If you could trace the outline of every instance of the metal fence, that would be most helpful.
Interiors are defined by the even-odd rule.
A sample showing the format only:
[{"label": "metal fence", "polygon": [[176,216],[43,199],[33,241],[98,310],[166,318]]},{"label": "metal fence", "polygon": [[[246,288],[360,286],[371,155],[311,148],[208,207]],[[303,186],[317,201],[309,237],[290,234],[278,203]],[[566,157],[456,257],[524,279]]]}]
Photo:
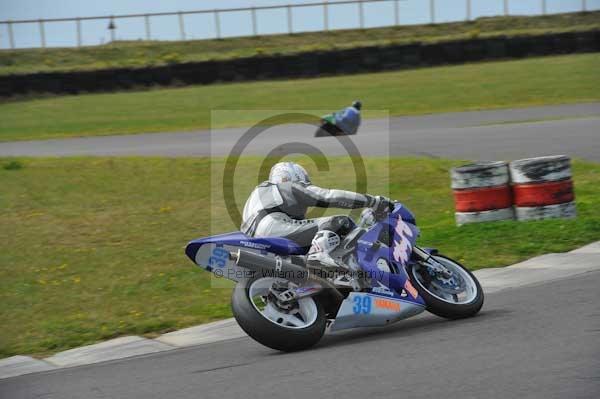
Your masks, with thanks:
[{"label": "metal fence", "polygon": [[[73,44],[79,47],[84,45],[82,32],[84,23],[95,21],[104,21],[109,32],[111,42],[117,40],[118,29],[125,19],[143,18],[143,32],[139,33],[139,39],[151,40],[155,38],[153,34],[152,21],[162,17],[176,17],[178,26],[178,36],[174,40],[187,40],[185,16],[198,15],[212,16],[213,34],[202,38],[222,38],[222,22],[223,16],[229,13],[246,13],[251,25],[251,34],[241,36],[257,36],[261,33],[258,16],[262,13],[275,10],[284,11],[286,16],[286,30],[278,33],[293,33],[304,31],[295,27],[295,12],[303,8],[319,8],[321,12],[321,31],[330,31],[331,23],[330,14],[335,11],[336,7],[355,5],[359,23],[354,28],[365,28],[365,9],[375,3],[393,3],[393,22],[388,25],[407,24],[411,22],[401,20],[400,3],[409,0],[343,0],[332,2],[321,2],[240,8],[137,14],[96,16],[92,17],[62,18],[31,20],[10,20],[0,21],[1,33],[6,32],[8,43],[7,47],[12,49],[16,48],[16,36],[14,26],[22,24],[36,25],[39,36],[39,44],[25,47],[47,47],[46,27],[51,24],[64,23],[72,24],[75,37]],[[474,5],[481,2],[497,2],[501,11],[494,15],[511,15],[512,7],[522,0],[462,0],[464,9],[464,20],[468,21],[476,17],[473,12]],[[421,0],[421,3],[428,3],[428,15],[425,23],[438,23],[439,3],[445,0]],[[535,14],[544,15],[549,13],[548,2],[553,0],[534,0],[538,5],[538,10]],[[580,0],[580,9],[570,11],[588,11],[588,0]],[[0,48],[3,40],[0,36]]]}]

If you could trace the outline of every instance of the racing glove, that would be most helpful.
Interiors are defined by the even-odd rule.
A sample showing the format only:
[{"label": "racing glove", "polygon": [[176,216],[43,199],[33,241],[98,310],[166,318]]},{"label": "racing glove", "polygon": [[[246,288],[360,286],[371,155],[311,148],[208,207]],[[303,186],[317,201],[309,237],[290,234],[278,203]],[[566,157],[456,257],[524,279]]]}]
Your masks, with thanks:
[{"label": "racing glove", "polygon": [[374,200],[371,206],[374,212],[377,219],[380,219],[386,216],[393,210],[394,206],[394,202],[390,199],[386,197],[382,196],[373,197]]}]

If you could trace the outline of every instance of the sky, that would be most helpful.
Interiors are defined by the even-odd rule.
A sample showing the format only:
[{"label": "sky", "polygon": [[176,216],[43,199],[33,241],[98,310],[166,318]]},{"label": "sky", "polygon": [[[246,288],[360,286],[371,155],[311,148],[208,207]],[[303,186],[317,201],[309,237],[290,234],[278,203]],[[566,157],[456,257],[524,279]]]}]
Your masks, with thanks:
[{"label": "sky", "polygon": [[[30,19],[83,17],[111,15],[222,9],[321,2],[317,0],[156,0],[0,0],[0,21]],[[47,47],[75,46],[77,42],[76,25],[73,21],[44,23]],[[251,12],[232,12],[220,14],[221,37],[252,35]],[[213,13],[184,16],[186,39],[201,39],[215,37],[216,31],[215,17]],[[430,0],[399,0],[400,24],[417,24],[430,22]],[[395,23],[394,0],[382,3],[364,4],[364,27],[388,26]],[[324,30],[323,7],[304,7],[293,10],[293,28],[295,32]],[[256,15],[259,34],[271,34],[288,32],[286,9],[257,11]],[[358,5],[329,5],[329,29],[355,28],[359,26]],[[151,38],[157,40],[181,40],[178,16],[151,17]],[[467,0],[434,0],[436,22],[443,22],[465,20]],[[109,19],[89,21],[83,21],[81,34],[83,45],[96,45],[111,41],[111,35],[108,29]],[[39,47],[41,43],[39,23],[12,24],[16,48]],[[117,40],[135,40],[145,38],[146,32],[143,18],[115,20]],[[585,1],[589,10],[600,10],[600,0],[544,0],[548,13],[579,11]],[[504,0],[471,0],[472,17],[502,15]],[[510,15],[531,15],[540,14],[543,0],[508,0]],[[7,24],[0,24],[0,48],[9,48],[10,44]],[[329,4],[335,4],[336,0],[330,0]]]}]

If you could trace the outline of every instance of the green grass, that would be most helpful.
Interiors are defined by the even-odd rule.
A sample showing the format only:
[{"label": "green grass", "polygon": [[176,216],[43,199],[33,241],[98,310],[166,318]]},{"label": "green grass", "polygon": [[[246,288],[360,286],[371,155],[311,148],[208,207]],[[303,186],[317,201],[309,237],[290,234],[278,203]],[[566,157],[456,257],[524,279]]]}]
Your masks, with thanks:
[{"label": "green grass", "polygon": [[[210,275],[194,266],[183,254],[183,248],[190,239],[235,229],[226,217],[220,195],[220,170],[223,166],[223,159],[108,158],[19,159],[0,159],[0,295],[0,357],[21,354],[43,355],[126,334],[154,334],[230,316],[229,289],[211,288]],[[402,201],[416,213],[423,234],[420,243],[439,247],[446,254],[461,260],[473,268],[507,265],[538,254],[569,250],[600,238],[600,164],[576,161],[573,168],[579,217],[575,220],[551,220],[539,222],[503,222],[455,227],[448,171],[459,161],[420,159],[393,159],[389,161],[374,158],[365,160],[369,175],[378,177],[369,180],[369,192],[386,194],[389,187],[391,196]],[[353,189],[353,174],[348,159],[330,160],[331,172],[319,175],[311,163],[307,163],[315,181],[321,185]],[[261,158],[243,158],[236,176],[237,197],[242,201],[256,182]],[[212,167],[213,179],[208,178]]]},{"label": "green grass", "polygon": [[181,42],[118,42],[107,45],[80,48],[0,50],[0,75],[58,71],[91,70],[124,67],[139,67],[188,62],[249,57],[260,55],[287,54],[369,46],[421,42],[431,42],[482,37],[526,35],[555,32],[581,31],[600,28],[600,12],[591,12],[529,17],[506,17],[482,18],[472,22],[463,22],[429,25],[393,27],[362,30],[346,30],[288,35],[275,35],[252,38],[237,38],[218,40],[201,40]]},{"label": "green grass", "polygon": [[[590,54],[535,58],[526,60],[482,63],[394,72],[301,80],[227,84],[147,91],[58,97],[4,103],[0,105],[0,141],[149,132],[203,129],[210,127],[210,110],[286,109],[290,110],[335,109],[349,104],[352,99],[363,99],[365,117],[375,117],[385,115],[375,110],[389,110],[392,115],[404,115],[594,101],[600,100],[600,53]],[[233,112],[226,118],[221,118],[215,127],[247,126],[255,122],[255,113]]]}]

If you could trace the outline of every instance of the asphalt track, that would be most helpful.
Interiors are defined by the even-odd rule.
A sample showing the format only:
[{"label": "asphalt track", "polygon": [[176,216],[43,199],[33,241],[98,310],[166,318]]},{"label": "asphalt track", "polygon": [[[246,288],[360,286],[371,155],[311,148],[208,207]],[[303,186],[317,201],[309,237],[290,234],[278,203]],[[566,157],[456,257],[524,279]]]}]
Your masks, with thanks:
[{"label": "asphalt track", "polygon": [[116,361],[22,376],[0,381],[0,397],[13,399],[30,398],[58,399],[81,398],[175,398],[179,399],[240,398],[461,398],[597,398],[600,393],[600,312],[597,292],[600,285],[600,272],[591,272],[574,278],[488,294],[482,312],[475,318],[457,321],[448,321],[429,315],[407,320],[387,328],[364,329],[329,335],[315,348],[300,353],[284,354],[273,351],[245,338]]},{"label": "asphalt track", "polygon": [[[351,137],[361,156],[419,156],[482,160],[506,160],[553,154],[561,154],[600,162],[600,103],[583,104],[441,114],[424,116],[366,120],[357,135]],[[235,128],[212,131],[163,133],[34,141],[6,142],[0,143],[0,156],[74,156],[93,155],[200,156],[228,156],[234,146],[248,129]],[[334,138],[313,138],[313,126],[295,124],[269,128],[251,141],[240,155],[260,155],[305,152],[306,145],[312,146],[311,152],[321,151],[327,155],[347,155],[347,150]]]}]

